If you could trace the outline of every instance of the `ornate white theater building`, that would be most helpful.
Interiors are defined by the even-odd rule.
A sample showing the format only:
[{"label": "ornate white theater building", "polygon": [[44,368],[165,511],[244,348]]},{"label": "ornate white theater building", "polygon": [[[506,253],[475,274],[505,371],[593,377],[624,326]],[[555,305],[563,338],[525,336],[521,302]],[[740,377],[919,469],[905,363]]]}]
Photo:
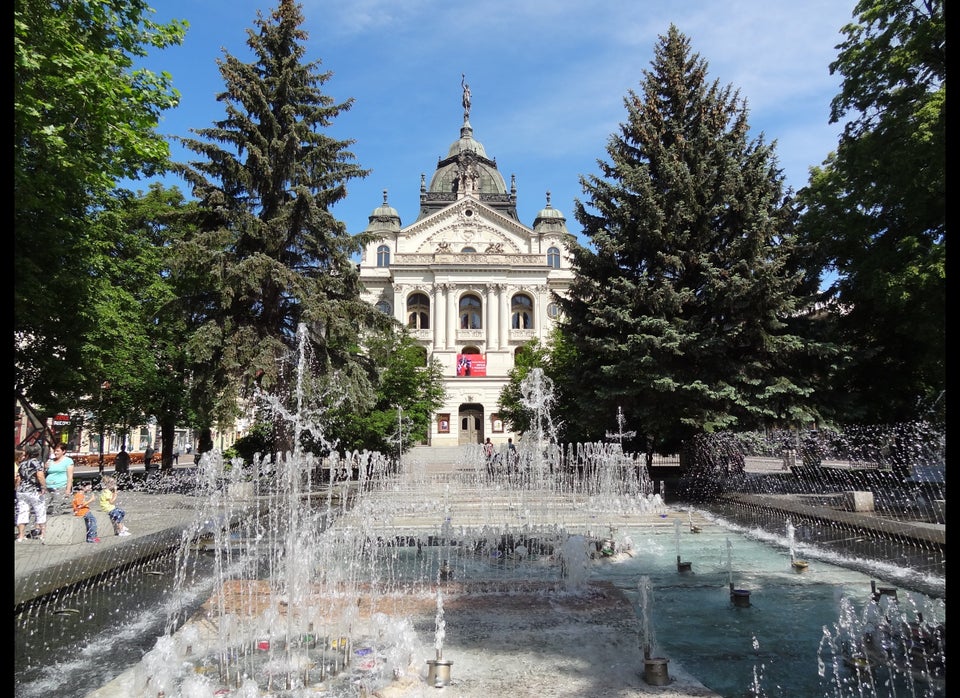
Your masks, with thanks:
[{"label": "ornate white theater building", "polygon": [[474,139],[470,120],[469,88],[465,87],[463,124],[446,157],[440,159],[428,186],[425,175],[421,175],[419,212],[415,222],[404,227],[397,211],[388,204],[385,191],[383,204],[371,213],[367,229],[380,237],[364,249],[359,267],[365,300],[406,325],[428,354],[443,365],[447,402],[433,417],[429,443],[439,447],[483,442],[488,436],[494,444],[503,444],[512,435],[497,412],[498,401],[517,351],[534,337],[546,342],[559,310],[551,294],[565,294],[572,278],[568,250],[572,237],[562,213],[551,206],[549,193],[531,228],[518,220],[516,205],[517,193],[514,175],[508,189],[494,159],[488,157],[482,144]]}]

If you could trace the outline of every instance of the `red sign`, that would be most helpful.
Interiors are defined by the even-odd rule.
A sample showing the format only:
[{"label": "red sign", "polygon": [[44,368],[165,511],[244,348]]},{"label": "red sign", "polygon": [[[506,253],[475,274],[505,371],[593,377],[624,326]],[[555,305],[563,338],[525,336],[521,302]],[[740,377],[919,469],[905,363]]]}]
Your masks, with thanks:
[{"label": "red sign", "polygon": [[59,414],[53,417],[53,426],[66,426],[70,424],[70,416],[66,414]]},{"label": "red sign", "polygon": [[486,376],[486,360],[484,354],[457,354],[456,375],[465,377],[480,376]]}]

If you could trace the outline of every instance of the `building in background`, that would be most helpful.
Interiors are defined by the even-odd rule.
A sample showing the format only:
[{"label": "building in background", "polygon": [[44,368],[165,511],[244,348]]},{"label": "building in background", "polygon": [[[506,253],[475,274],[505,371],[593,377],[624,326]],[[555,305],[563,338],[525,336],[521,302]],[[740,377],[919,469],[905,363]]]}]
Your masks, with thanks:
[{"label": "building in background", "polygon": [[535,337],[546,343],[559,312],[552,294],[566,294],[572,279],[568,252],[573,239],[562,213],[550,205],[550,194],[530,227],[518,220],[516,179],[512,174],[509,190],[495,162],[474,137],[470,120],[469,86],[464,85],[464,118],[459,137],[452,143],[446,157],[440,159],[429,183],[421,173],[419,212],[414,223],[403,227],[398,211],[389,205],[386,190],[382,204],[371,212],[367,229],[380,238],[364,248],[359,268],[365,300],[405,325],[431,358],[437,359],[444,369],[447,403],[434,415],[429,442],[436,447],[481,443],[489,436],[494,443],[505,443],[511,434],[496,411],[501,390],[506,385],[517,351]]},{"label": "building in background", "polygon": [[[115,454],[123,445],[130,452],[142,452],[150,445],[159,450],[161,443],[161,433],[155,419],[151,419],[147,424],[128,427],[117,425],[105,425],[101,434],[95,413],[74,410],[47,416],[40,414],[24,399],[18,396],[15,400],[14,411],[14,446],[37,442],[43,442],[44,454],[56,443],[66,443],[70,457],[82,457]],[[174,452],[182,456],[191,455],[190,460],[178,462],[184,464],[192,463],[192,456],[196,451],[199,441],[199,434],[188,428],[176,427],[174,439]],[[248,429],[248,420],[240,419],[232,428],[224,430],[212,429],[213,446],[221,451],[231,447]]]}]

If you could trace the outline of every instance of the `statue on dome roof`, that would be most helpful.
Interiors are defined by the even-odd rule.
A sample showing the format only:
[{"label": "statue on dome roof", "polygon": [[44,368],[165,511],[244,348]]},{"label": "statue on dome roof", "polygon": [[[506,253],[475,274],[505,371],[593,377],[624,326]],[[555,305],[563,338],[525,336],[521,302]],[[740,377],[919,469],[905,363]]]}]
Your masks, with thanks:
[{"label": "statue on dome roof", "polygon": [[462,100],[462,105],[464,109],[464,119],[465,121],[469,120],[469,115],[471,107],[471,91],[469,85],[465,81],[465,74],[462,72],[462,79],[461,83],[463,91]]}]

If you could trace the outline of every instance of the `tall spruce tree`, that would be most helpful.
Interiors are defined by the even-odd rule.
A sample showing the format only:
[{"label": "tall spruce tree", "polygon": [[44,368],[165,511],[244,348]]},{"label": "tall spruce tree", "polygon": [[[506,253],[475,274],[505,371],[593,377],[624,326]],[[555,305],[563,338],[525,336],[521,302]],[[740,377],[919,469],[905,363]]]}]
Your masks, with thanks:
[{"label": "tall spruce tree", "polygon": [[[230,419],[239,400],[257,385],[274,392],[292,394],[295,379],[315,379],[296,385],[306,403],[332,399],[330,391],[336,389],[338,404],[368,409],[372,393],[371,368],[360,352],[360,332],[365,323],[376,325],[384,315],[360,299],[359,275],[351,258],[367,241],[361,236],[350,236],[330,208],[346,196],[348,180],[366,176],[348,149],[354,141],[334,139],[324,132],[337,116],[352,106],[353,99],[338,103],[320,89],[332,74],[319,71],[320,61],[305,62],[302,6],[292,0],[282,0],[266,19],[260,12],[246,42],[256,60],[248,64],[227,53],[218,63],[226,88],[217,98],[225,105],[226,117],[211,127],[193,131],[200,137],[183,139],[185,146],[205,158],[180,167],[199,203],[195,234],[186,237],[180,252],[181,265],[203,274],[208,282],[191,302],[195,312],[203,315],[202,327],[188,339],[191,354],[198,367],[215,367],[213,374],[205,369],[205,383],[221,397],[216,419]],[[298,328],[304,324],[311,364],[308,376],[298,373]],[[277,433],[277,448],[290,448],[289,433]]]},{"label": "tall spruce tree", "polygon": [[772,146],[748,136],[747,108],[735,90],[707,82],[707,62],[691,52],[689,40],[672,25],[656,46],[652,69],[644,72],[641,95],[631,90],[624,100],[628,118],[607,144],[608,161],[598,160],[600,174],[580,177],[587,202],[575,201],[575,215],[594,248],[579,247],[573,251],[575,277],[568,299],[562,299],[565,352],[577,360],[576,385],[567,385],[564,392],[576,400],[576,410],[563,415],[569,427],[580,427],[574,437],[600,439],[620,407],[627,425],[638,432],[637,449],[648,453],[674,451],[700,432],[752,427],[785,419],[810,419],[806,401],[812,390],[798,370],[803,356],[817,348],[789,330],[786,322],[802,307],[805,274],[793,248],[793,213]]}]

